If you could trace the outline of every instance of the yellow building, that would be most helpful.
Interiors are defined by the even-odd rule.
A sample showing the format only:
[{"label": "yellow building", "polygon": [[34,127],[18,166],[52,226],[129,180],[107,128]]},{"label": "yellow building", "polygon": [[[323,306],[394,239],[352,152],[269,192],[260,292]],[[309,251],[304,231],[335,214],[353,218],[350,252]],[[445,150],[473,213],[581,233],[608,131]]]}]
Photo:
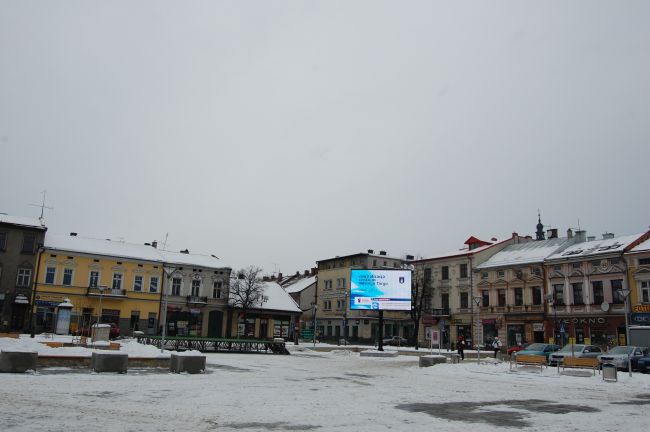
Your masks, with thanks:
[{"label": "yellow building", "polygon": [[650,247],[649,232],[644,236],[643,241],[631,248],[624,255],[627,263],[628,279],[628,285],[630,288],[630,304],[631,306],[630,325],[650,325]]},{"label": "yellow building", "polygon": [[69,236],[47,235],[39,257],[33,295],[33,322],[36,332],[53,332],[55,327],[57,305],[67,297],[74,306],[72,311],[71,330],[88,327],[99,320],[103,323],[112,323],[119,327],[121,335],[130,335],[135,329],[150,334],[157,334],[164,275],[162,258],[159,251],[150,245],[139,245],[116,241],[81,238],[73,233]]}]

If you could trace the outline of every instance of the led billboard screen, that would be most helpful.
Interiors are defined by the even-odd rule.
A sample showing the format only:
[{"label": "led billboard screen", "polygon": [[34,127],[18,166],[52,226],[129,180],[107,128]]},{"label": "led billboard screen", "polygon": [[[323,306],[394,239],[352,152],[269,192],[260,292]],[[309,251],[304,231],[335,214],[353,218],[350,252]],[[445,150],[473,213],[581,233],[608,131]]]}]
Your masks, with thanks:
[{"label": "led billboard screen", "polygon": [[350,309],[355,310],[383,310],[406,311],[411,310],[411,271],[407,270],[386,270],[364,269],[352,269],[350,279],[351,283],[350,304]]}]

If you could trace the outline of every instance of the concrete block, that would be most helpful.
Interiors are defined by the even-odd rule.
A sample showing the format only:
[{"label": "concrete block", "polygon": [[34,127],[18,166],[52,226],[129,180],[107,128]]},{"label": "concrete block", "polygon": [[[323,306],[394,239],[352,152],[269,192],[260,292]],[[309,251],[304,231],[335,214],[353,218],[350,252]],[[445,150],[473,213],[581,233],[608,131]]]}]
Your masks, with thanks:
[{"label": "concrete block", "polygon": [[196,374],[205,372],[206,366],[206,356],[198,354],[172,353],[170,361],[170,371],[176,373],[186,372],[190,374]]},{"label": "concrete block", "polygon": [[38,356],[37,352],[17,351],[7,351],[3,350],[0,354],[0,372],[13,373],[23,373],[29,370],[33,370],[36,371]]},{"label": "concrete block", "polygon": [[451,362],[452,364],[456,364],[460,363],[461,358],[459,354],[455,353],[451,353],[450,356]]},{"label": "concrete block", "polygon": [[373,357],[388,358],[397,357],[399,352],[395,351],[384,351],[366,350],[368,351],[364,351],[360,352],[360,356],[363,357]]},{"label": "concrete block", "polygon": [[106,372],[127,373],[128,365],[128,353],[104,352],[93,352],[91,359],[91,369],[96,372]]},{"label": "concrete block", "polygon": [[419,357],[419,366],[422,367],[428,367],[433,366],[437,364],[446,363],[446,357],[442,355],[425,355]]}]

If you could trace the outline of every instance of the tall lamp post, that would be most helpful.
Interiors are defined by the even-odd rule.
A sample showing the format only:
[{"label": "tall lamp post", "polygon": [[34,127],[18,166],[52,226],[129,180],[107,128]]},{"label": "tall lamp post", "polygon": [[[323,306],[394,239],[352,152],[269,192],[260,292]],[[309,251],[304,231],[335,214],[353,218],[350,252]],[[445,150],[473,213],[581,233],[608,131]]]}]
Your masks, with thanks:
[{"label": "tall lamp post", "polygon": [[173,274],[176,270],[176,268],[172,266],[168,265],[164,265],[163,268],[168,283],[164,284],[162,292],[163,302],[161,313],[162,328],[161,337],[162,335],[161,344],[161,353],[165,352],[164,351],[167,323],[167,315],[168,295],[169,287],[171,286],[169,282]]},{"label": "tall lamp post", "polygon": [[628,322],[628,301],[631,290],[622,288],[617,290],[618,294],[624,298],[624,313],[625,317],[626,339],[626,344],[628,348],[628,369],[630,378],[632,375],[630,349],[629,325]]},{"label": "tall lamp post", "polygon": [[479,332],[480,314],[480,309],[481,297],[479,296],[475,296],[474,298],[473,296],[473,301],[476,306],[477,315],[476,322],[476,335],[477,359],[477,363],[481,364],[480,363],[480,339],[479,341],[480,336]]},{"label": "tall lamp post", "polygon": [[555,306],[554,302],[554,298],[553,294],[547,294],[546,296],[547,302],[549,306],[553,307],[554,313],[553,337],[553,344],[557,344],[556,332],[557,326],[557,315]]},{"label": "tall lamp post", "polygon": [[313,345],[315,348],[316,340],[316,335],[317,315],[317,305],[315,302],[313,305]]}]

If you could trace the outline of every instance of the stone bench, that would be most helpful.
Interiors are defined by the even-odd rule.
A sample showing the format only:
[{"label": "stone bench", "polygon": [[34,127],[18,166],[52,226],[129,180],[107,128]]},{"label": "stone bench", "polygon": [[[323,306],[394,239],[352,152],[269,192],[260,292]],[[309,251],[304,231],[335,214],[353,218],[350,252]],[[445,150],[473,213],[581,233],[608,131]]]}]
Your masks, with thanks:
[{"label": "stone bench", "polygon": [[419,366],[422,367],[429,367],[438,364],[446,363],[446,357],[442,355],[424,355],[419,357]]},{"label": "stone bench", "polygon": [[3,350],[0,354],[0,372],[9,373],[24,373],[29,370],[36,371],[38,356],[38,352],[18,351],[7,351]]},{"label": "stone bench", "polygon": [[170,372],[179,373],[185,372],[191,374],[204,373],[206,368],[206,356],[201,354],[191,353],[172,353],[170,361]]},{"label": "stone bench", "polygon": [[367,350],[365,351],[360,352],[360,357],[381,357],[388,358],[395,357],[399,356],[397,351],[383,351]]},{"label": "stone bench", "polygon": [[106,372],[127,373],[128,365],[128,353],[104,352],[93,352],[91,359],[91,369],[95,372]]}]

